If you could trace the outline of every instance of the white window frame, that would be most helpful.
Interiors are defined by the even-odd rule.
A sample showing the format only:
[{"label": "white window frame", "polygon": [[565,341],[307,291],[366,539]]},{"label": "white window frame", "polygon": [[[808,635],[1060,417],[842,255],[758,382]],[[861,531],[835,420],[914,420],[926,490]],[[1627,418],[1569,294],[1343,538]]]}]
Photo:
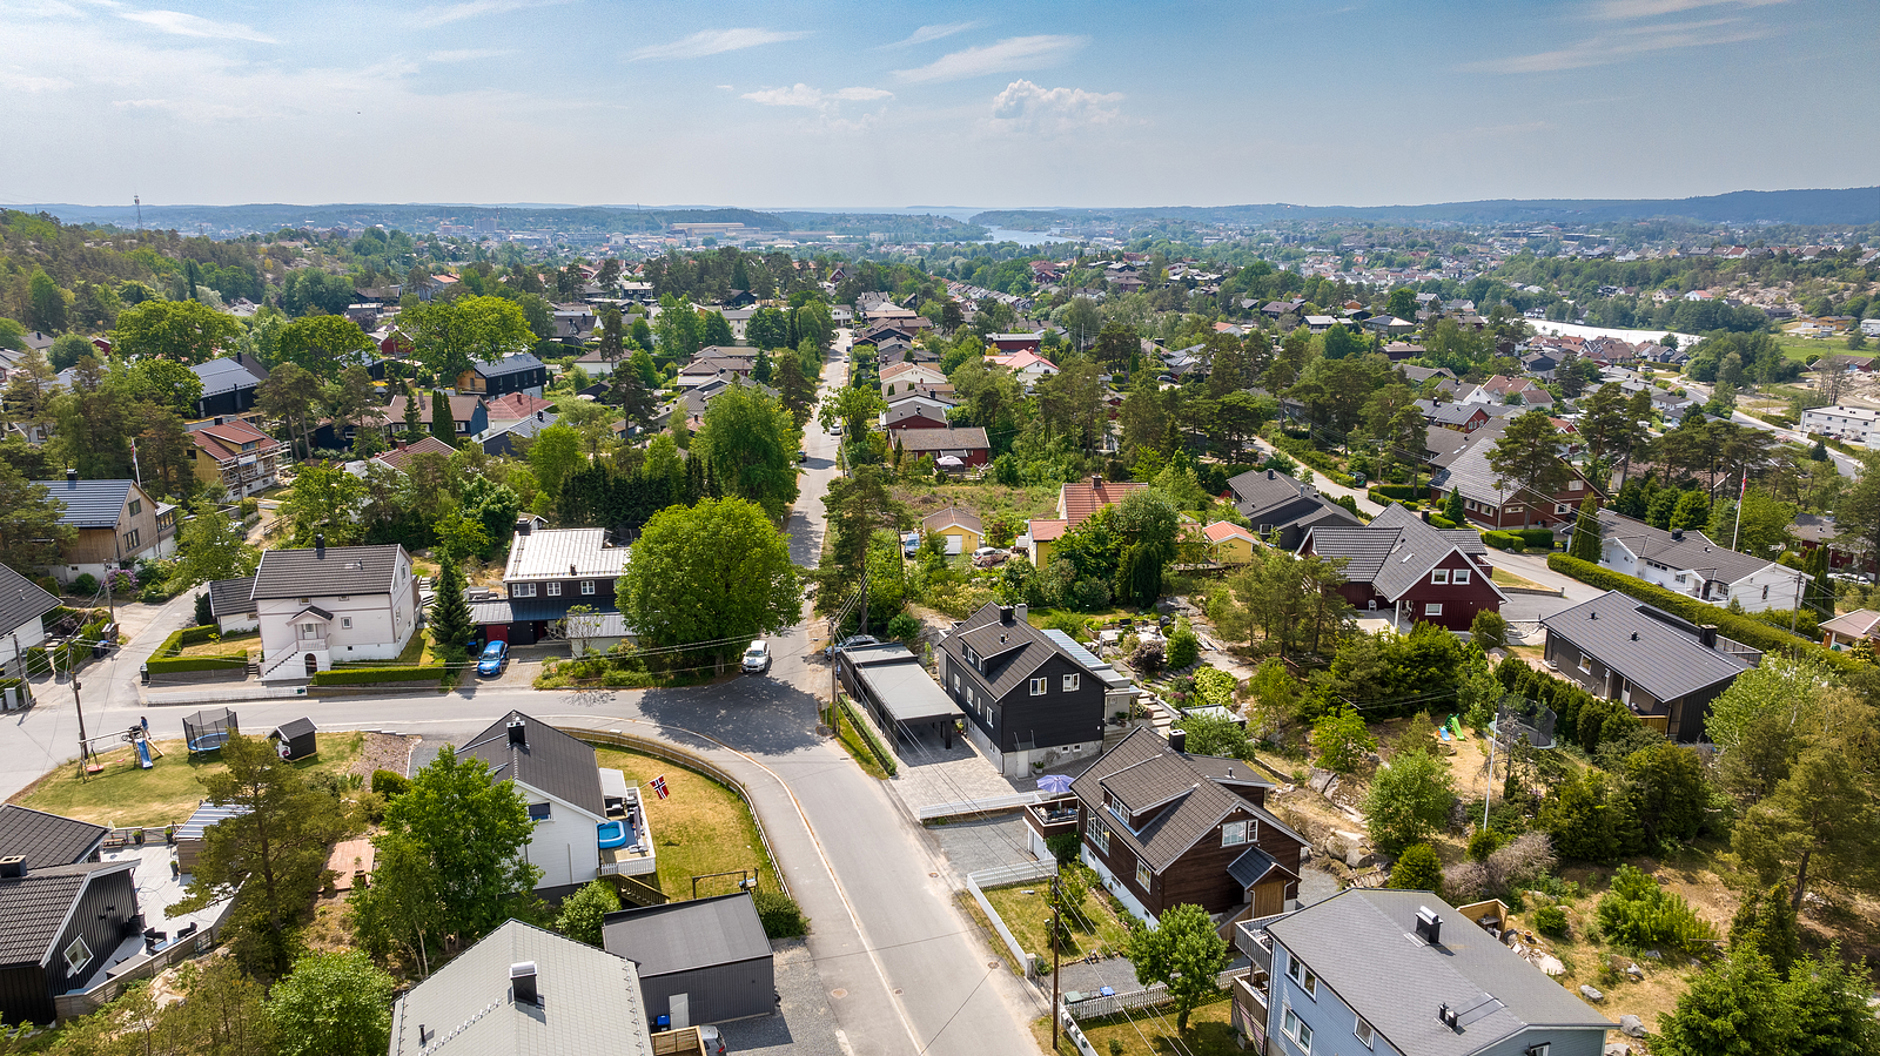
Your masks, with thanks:
[{"label": "white window frame", "polygon": [[1087,833],[1090,839],[1091,844],[1096,847],[1106,856],[1109,852],[1109,832],[1106,826],[1099,820],[1092,818],[1087,828]]},{"label": "white window frame", "polygon": [[348,616],[343,616],[340,620],[340,625],[342,629],[352,629],[352,618]]},{"label": "white window frame", "polygon": [[1437,585],[1447,585],[1449,581],[1449,569],[1438,568],[1431,571],[1431,583]]},{"label": "white window frame", "polygon": [[1589,656],[1583,653],[1579,657],[1577,665],[1581,672],[1590,674],[1592,669],[1592,664]]},{"label": "white window frame", "polygon": [[1312,1029],[1289,1005],[1283,1008],[1282,1031],[1285,1036],[1309,1056],[1311,1051]]},{"label": "white window frame", "polygon": [[551,581],[546,584],[546,596],[553,597],[559,597],[562,593],[562,583],[559,581]]},{"label": "white window frame", "polygon": [[1296,957],[1288,956],[1287,975],[1302,993],[1316,1001],[1316,991],[1317,979],[1316,975],[1311,969],[1306,968]]},{"label": "white window frame", "polygon": [[1424,616],[1441,616],[1443,612],[1443,604],[1439,602],[1426,602],[1425,607]]},{"label": "white window frame", "polygon": [[1554,511],[1555,515],[1565,515],[1572,512],[1571,508],[1568,504],[1562,503],[1556,503]]},{"label": "white window frame", "polygon": [[[76,976],[90,963],[94,956],[90,948],[82,936],[75,936],[73,940],[65,949],[62,955],[68,970],[68,976]],[[75,957],[75,949],[81,955]]]},{"label": "white window frame", "polygon": [[1073,673],[1062,676],[1062,692],[1076,692],[1080,687],[1080,674]]},{"label": "white window frame", "polygon": [[1048,677],[1036,677],[1029,680],[1029,685],[1030,695],[1035,696],[1040,696],[1045,695],[1048,689]]},{"label": "white window frame", "polygon": [[1242,845],[1248,842],[1249,831],[1249,822],[1243,820],[1224,823],[1221,827],[1221,846],[1225,847]]},{"label": "white window frame", "polygon": [[581,580],[580,591],[583,596],[590,596],[596,594],[596,584],[594,580]]},{"label": "white window frame", "polygon": [[1374,1049],[1375,1029],[1361,1016],[1356,1016],[1354,1027],[1354,1037],[1368,1049]]},{"label": "white window frame", "polygon": [[1469,569],[1456,569],[1452,570],[1451,579],[1452,585],[1466,585],[1470,584],[1472,575]]},{"label": "white window frame", "polygon": [[522,597],[532,598],[536,596],[536,584],[532,583],[516,583],[511,588],[511,593],[513,597],[524,598]]},{"label": "white window frame", "polygon": [[1144,860],[1138,858],[1135,873],[1135,878],[1137,886],[1146,893],[1152,891],[1153,873]]}]

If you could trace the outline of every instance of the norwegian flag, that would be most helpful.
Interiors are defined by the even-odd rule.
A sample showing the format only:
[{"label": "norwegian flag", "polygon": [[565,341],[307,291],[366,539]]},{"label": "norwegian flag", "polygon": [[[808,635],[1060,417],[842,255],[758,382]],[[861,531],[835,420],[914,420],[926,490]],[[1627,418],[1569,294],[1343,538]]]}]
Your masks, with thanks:
[{"label": "norwegian flag", "polygon": [[662,800],[669,797],[670,793],[664,776],[661,775],[654,778],[649,784],[655,793],[657,798]]}]

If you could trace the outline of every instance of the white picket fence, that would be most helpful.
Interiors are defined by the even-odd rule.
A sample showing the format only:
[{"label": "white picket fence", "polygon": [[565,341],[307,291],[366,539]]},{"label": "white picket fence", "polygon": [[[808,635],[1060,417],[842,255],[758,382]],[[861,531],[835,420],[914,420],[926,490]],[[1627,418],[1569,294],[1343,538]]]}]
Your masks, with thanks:
[{"label": "white picket fence", "polygon": [[1050,878],[1056,875],[1058,866],[1054,859],[994,868],[967,874],[967,889],[990,922],[1011,955],[1023,968],[1027,978],[1032,978],[1036,967],[1029,952],[1023,949],[985,895],[983,889]]},{"label": "white picket fence", "polygon": [[[1065,1008],[1070,1016],[1078,1021],[1115,1015],[1124,1011],[1159,1006],[1172,1000],[1165,984],[1158,983],[1145,988],[1106,996],[1090,996],[1074,1003],[1066,1003]],[[1224,990],[1230,989],[1234,979],[1245,972],[1245,967],[1220,973],[1216,978],[1216,984]]]}]

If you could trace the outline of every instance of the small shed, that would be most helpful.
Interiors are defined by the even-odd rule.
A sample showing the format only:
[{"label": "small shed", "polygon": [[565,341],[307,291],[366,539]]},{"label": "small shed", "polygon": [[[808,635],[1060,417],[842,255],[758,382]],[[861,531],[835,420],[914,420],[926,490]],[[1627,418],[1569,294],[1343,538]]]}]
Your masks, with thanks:
[{"label": "small shed", "polygon": [[204,835],[208,828],[227,818],[248,813],[248,808],[239,806],[219,805],[203,801],[189,818],[175,830],[172,838],[175,846],[178,871],[183,874],[191,874],[203,844]]},{"label": "small shed", "polygon": [[311,718],[303,717],[280,725],[269,734],[269,738],[275,742],[282,760],[297,761],[310,758],[317,753],[316,728]]},{"label": "small shed", "polygon": [[205,709],[187,717],[183,721],[186,742],[190,753],[204,753],[219,750],[233,734],[239,733],[236,712],[226,708],[210,710]]},{"label": "small shed", "polygon": [[750,893],[741,893],[625,910],[605,915],[602,948],[635,964],[647,1016],[656,1022],[665,1015],[673,1028],[772,1014],[775,1009],[775,981],[772,951]]}]

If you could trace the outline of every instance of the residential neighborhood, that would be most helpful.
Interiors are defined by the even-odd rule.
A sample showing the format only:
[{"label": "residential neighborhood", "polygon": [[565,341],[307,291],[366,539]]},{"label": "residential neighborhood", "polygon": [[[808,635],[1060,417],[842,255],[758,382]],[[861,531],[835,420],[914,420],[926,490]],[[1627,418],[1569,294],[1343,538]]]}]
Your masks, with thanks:
[{"label": "residential neighborhood", "polygon": [[[0,11],[12,42],[0,89],[32,142],[0,216],[0,1054],[338,1056],[623,1052],[653,1056],[1678,1055],[1880,1053],[1880,386],[1880,195],[1849,184],[1873,147],[1859,134],[1748,165],[1685,127],[1776,112],[1819,137],[1817,68],[1861,69],[1860,33],[1794,5],[1604,4],[1580,12],[1320,11],[1003,10],[953,14],[645,10],[629,32],[592,4],[462,3],[387,13],[360,35],[276,11],[117,4]],[[1352,167],[1298,126],[1330,105],[1383,118],[1342,134],[1395,161]],[[1305,76],[1282,48],[1337,30],[1352,70]],[[1195,126],[1225,106],[1283,118],[1231,136]],[[516,71],[548,56],[583,74],[547,94]],[[1461,89],[1376,72],[1414,50]],[[1775,39],[1817,46],[1810,70],[1759,64]],[[1537,152],[1539,128],[1606,172]],[[971,163],[907,164],[942,149]]]}]

